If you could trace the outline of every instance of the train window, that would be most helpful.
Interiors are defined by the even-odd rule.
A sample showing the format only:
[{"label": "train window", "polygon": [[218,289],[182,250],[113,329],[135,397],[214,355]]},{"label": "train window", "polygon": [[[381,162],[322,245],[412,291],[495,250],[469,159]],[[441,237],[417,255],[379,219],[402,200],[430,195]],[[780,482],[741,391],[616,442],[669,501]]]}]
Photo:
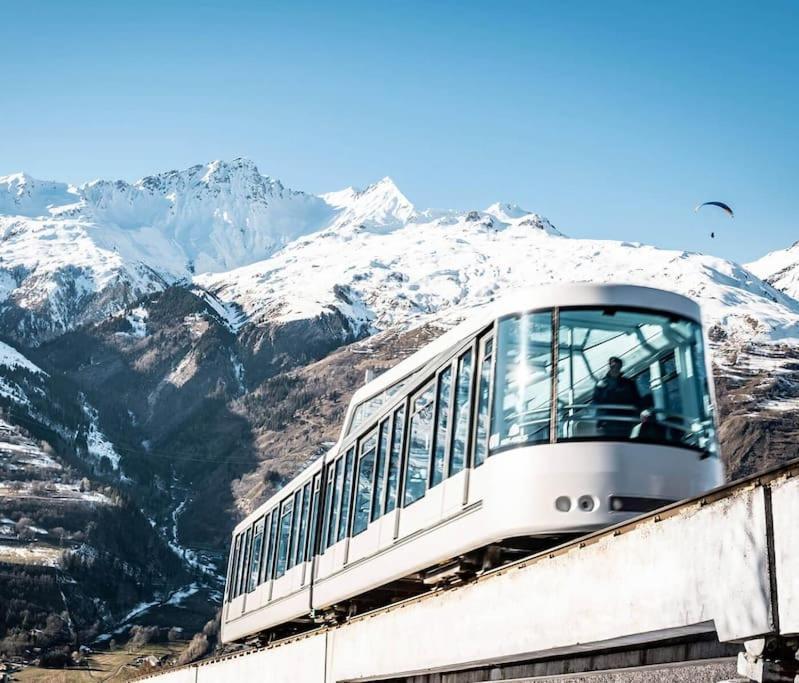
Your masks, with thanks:
[{"label": "train window", "polygon": [[359,458],[356,472],[355,485],[356,486],[352,535],[357,535],[366,529],[369,522],[370,505],[375,461],[378,445],[378,433],[376,429],[361,441]]},{"label": "train window", "polygon": [[386,505],[385,510],[389,512],[395,509],[397,502],[398,495],[399,475],[403,440],[405,416],[405,406],[402,406],[393,413],[393,421],[387,479]]},{"label": "train window", "polygon": [[242,534],[238,534],[235,539],[233,551],[233,559],[231,564],[228,588],[228,600],[232,600],[236,595],[235,587],[238,574],[238,564],[240,553],[240,549],[242,537]]},{"label": "train window", "polygon": [[447,438],[449,423],[451,388],[451,366],[439,374],[437,386],[436,403],[436,418],[431,476],[431,486],[435,486],[443,480],[444,475]]},{"label": "train window", "polygon": [[296,551],[298,540],[301,513],[302,511],[302,489],[298,489],[294,494],[293,509],[294,511],[290,539],[290,544],[288,554],[287,569],[292,568],[295,563]]},{"label": "train window", "polygon": [[493,347],[493,338],[483,339],[479,375],[479,381],[477,397],[477,410],[475,430],[474,467],[479,467],[485,460],[487,453],[487,448],[490,390],[492,371]]},{"label": "train window", "polygon": [[341,540],[347,535],[352,495],[352,487],[354,463],[354,448],[350,448],[346,453],[344,482],[342,491],[341,512],[339,518],[339,524],[337,540]]},{"label": "train window", "polygon": [[627,440],[674,445],[715,453],[716,445],[709,389],[706,376],[702,335],[699,323],[674,315],[619,308],[560,310],[558,335],[557,420],[557,440]]},{"label": "train window", "polygon": [[465,465],[471,403],[472,353],[470,349],[458,359],[457,368],[457,378],[454,399],[453,422],[453,430],[449,468],[449,477],[463,470]]},{"label": "train window", "polygon": [[332,509],[332,502],[334,485],[335,465],[331,462],[326,469],[327,477],[325,491],[325,501],[323,519],[319,534],[319,552],[322,553],[327,546],[327,532]]},{"label": "train window", "polygon": [[291,529],[293,514],[293,497],[290,497],[284,502],[282,507],[277,552],[275,579],[280,577],[286,572],[289,550]]},{"label": "train window", "polygon": [[492,450],[506,446],[550,442],[552,377],[552,312],[537,312],[506,318],[500,321],[496,357],[496,385],[494,390],[491,435],[489,442]]},{"label": "train window", "polygon": [[262,547],[264,528],[264,519],[263,517],[255,523],[252,553],[252,557],[248,588],[248,592],[253,591],[257,585],[259,575],[262,551]]},{"label": "train window", "polygon": [[378,446],[376,461],[375,483],[372,497],[371,510],[371,520],[374,521],[382,515],[385,496],[384,491],[386,479],[386,472],[388,463],[389,449],[390,420],[386,419],[380,424]]},{"label": "train window", "polygon": [[311,496],[311,483],[309,482],[303,487],[302,504],[302,510],[300,518],[298,537],[296,545],[294,564],[299,564],[305,561],[305,551],[307,544],[307,531],[309,519]]},{"label": "train window", "polygon": [[306,555],[306,559],[311,560],[317,551],[316,546],[317,532],[319,527],[318,521],[320,498],[321,478],[321,474],[318,474],[314,477],[312,505],[308,530],[308,539]]},{"label": "train window", "polygon": [[433,426],[434,383],[430,383],[413,401],[413,411],[410,418],[410,430],[408,454],[405,472],[405,480],[403,506],[406,506],[425,496],[429,472]]},{"label": "train window", "polygon": [[338,517],[341,498],[341,492],[343,481],[343,457],[339,457],[336,462],[335,467],[335,477],[333,489],[332,505],[327,535],[326,547],[329,547],[335,543],[338,526]]},{"label": "train window", "polygon": [[267,513],[265,517],[264,530],[264,535],[262,543],[262,559],[260,565],[260,574],[258,578],[259,585],[268,579],[268,566],[270,550],[271,534],[271,514]]},{"label": "train window", "polygon": [[251,554],[252,527],[250,527],[246,530],[244,544],[244,549],[242,555],[241,569],[238,584],[237,592],[240,596],[245,590]]},{"label": "train window", "polygon": [[279,521],[279,515],[278,508],[274,508],[271,515],[270,532],[269,555],[269,562],[266,575],[267,579],[272,579],[274,576],[274,571],[276,563],[278,527]]}]

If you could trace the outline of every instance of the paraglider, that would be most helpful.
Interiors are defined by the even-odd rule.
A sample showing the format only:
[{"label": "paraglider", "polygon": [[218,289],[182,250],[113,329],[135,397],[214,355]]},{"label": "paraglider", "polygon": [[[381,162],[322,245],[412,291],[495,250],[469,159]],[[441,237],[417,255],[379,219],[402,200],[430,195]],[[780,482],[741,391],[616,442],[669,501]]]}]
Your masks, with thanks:
[{"label": "paraglider", "polygon": [[[698,205],[695,207],[694,211],[697,212],[703,207],[708,206],[714,206],[719,208],[729,215],[730,218],[734,218],[734,213],[730,206],[723,202],[717,201],[709,201]],[[711,232],[711,239],[715,239],[715,232]]]}]

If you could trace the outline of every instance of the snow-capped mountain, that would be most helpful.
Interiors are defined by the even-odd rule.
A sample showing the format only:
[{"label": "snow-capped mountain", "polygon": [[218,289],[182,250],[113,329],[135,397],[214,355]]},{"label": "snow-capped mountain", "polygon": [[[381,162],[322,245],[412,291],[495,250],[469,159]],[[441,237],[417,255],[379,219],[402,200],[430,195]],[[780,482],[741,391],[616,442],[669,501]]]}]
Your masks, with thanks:
[{"label": "snow-capped mountain", "polygon": [[355,225],[326,230],[296,241],[265,261],[224,273],[198,276],[194,280],[226,303],[240,307],[252,322],[309,318],[335,307],[359,327],[372,332],[452,315],[461,316],[471,307],[482,305],[507,290],[568,281],[629,282],[676,290],[700,300],[711,324],[719,324],[731,338],[768,340],[799,339],[799,304],[731,261],[697,253],[664,250],[635,243],[573,239],[560,236],[545,219],[519,210],[497,209],[496,205],[485,211],[429,219],[420,214],[395,230],[377,232]]},{"label": "snow-capped mountain", "polygon": [[799,241],[787,248],[774,251],[769,253],[757,260],[745,265],[748,269],[776,288],[799,300]]},{"label": "snow-capped mountain", "polygon": [[77,187],[61,183],[36,180],[22,173],[0,178],[0,312],[4,326],[19,340],[37,340],[54,336],[81,323],[97,321],[139,298],[198,272],[226,270],[261,259],[298,236],[321,228],[343,212],[318,197],[287,189],[278,181],[261,175],[251,161],[240,159],[229,162],[216,162],[146,177],[132,184],[122,181],[96,181]]}]

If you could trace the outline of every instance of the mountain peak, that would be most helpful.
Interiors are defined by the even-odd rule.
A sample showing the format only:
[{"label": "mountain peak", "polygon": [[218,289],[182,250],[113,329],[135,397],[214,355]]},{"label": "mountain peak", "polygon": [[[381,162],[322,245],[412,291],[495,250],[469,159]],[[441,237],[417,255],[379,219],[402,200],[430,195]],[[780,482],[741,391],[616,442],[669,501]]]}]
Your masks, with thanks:
[{"label": "mountain peak", "polygon": [[485,209],[484,213],[486,213],[504,221],[517,219],[532,213],[515,204],[507,203],[495,202]]}]

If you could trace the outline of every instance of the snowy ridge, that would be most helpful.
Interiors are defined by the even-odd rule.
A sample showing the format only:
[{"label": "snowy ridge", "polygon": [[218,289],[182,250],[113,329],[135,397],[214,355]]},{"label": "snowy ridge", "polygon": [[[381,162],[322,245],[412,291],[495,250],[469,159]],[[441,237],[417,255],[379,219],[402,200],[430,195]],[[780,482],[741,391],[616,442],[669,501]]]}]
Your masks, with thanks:
[{"label": "snowy ridge", "polygon": [[747,268],[776,288],[786,293],[791,297],[799,299],[799,241],[787,248],[771,252],[757,260],[747,264]]},{"label": "snowy ridge", "polygon": [[[261,174],[252,161],[235,158],[149,176],[133,183],[100,180],[76,187],[17,174],[0,180],[0,312],[13,326],[6,331],[30,343],[131,308],[139,298],[173,284],[190,283],[234,334],[246,326],[315,317],[333,309],[347,318],[358,335],[438,317],[457,317],[508,290],[564,281],[629,282],[676,290],[700,300],[711,323],[718,323],[732,339],[774,341],[798,338],[799,304],[738,264],[703,254],[655,249],[641,244],[566,238],[544,218],[510,203],[495,203],[482,211],[418,210],[388,176],[363,190],[350,188],[317,196],[286,188],[280,181]],[[774,269],[789,268],[795,255],[775,253],[751,265],[755,271],[792,294],[791,287],[773,277]],[[129,321],[134,335],[147,334],[147,319],[134,310]]]},{"label": "snowy ridge", "polygon": [[253,322],[310,318],[334,307],[372,332],[395,326],[407,327],[433,318],[458,319],[467,313],[467,309],[484,304],[511,290],[567,282],[625,282],[675,290],[699,301],[710,324],[720,324],[731,339],[773,341],[799,338],[799,303],[782,294],[734,262],[697,253],[664,250],[626,242],[570,239],[558,235],[545,220],[526,213],[515,219],[510,211],[502,211],[505,220],[476,212],[427,220],[425,215],[387,234],[355,229],[322,232],[312,238],[299,240],[263,262],[222,274],[200,276],[194,279],[223,301],[237,304]]}]

